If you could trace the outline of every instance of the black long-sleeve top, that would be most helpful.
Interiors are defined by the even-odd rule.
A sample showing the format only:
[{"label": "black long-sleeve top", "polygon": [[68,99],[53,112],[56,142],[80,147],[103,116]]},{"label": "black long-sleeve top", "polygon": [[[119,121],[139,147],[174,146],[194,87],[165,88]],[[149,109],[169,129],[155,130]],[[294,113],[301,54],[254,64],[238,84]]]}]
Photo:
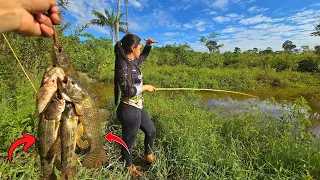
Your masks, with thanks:
[{"label": "black long-sleeve top", "polygon": [[116,71],[117,75],[116,77],[120,87],[121,93],[121,99],[129,99],[137,95],[142,93],[142,88],[141,90],[142,83],[143,81],[141,72],[138,66],[147,58],[150,52],[152,46],[148,45],[147,44],[144,48],[143,52],[141,54],[138,59],[132,60],[127,61],[123,59],[120,59],[118,63],[119,63],[117,68],[116,66]]}]

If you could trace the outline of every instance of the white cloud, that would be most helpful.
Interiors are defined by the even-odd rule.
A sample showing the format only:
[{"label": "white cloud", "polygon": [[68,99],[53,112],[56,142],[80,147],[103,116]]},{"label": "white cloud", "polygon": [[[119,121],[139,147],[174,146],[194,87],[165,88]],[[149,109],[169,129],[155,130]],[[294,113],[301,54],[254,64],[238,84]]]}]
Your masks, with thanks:
[{"label": "white cloud", "polygon": [[183,36],[184,34],[185,33],[177,32],[166,32],[162,34],[165,36],[171,37],[174,36]]},{"label": "white cloud", "polygon": [[[92,13],[92,10],[95,10],[104,14],[104,8],[109,9],[111,9],[111,6],[108,2],[108,0],[91,0],[89,4],[86,0],[69,0],[68,13],[68,14],[76,20],[72,22],[72,27],[75,27],[83,25],[86,23],[90,22],[90,20],[96,18]],[[94,30],[99,32],[106,33],[106,32],[108,28],[106,27],[104,28],[92,26],[90,28]]]},{"label": "white cloud", "polygon": [[239,15],[235,13],[230,13],[232,14],[228,14],[225,16],[218,16],[213,18],[213,20],[214,20],[219,23],[223,23],[231,21],[234,21],[242,18],[244,16],[240,15]]},{"label": "white cloud", "polygon": [[186,5],[188,6],[175,6],[168,8],[172,11],[177,11],[182,10],[186,10],[192,7],[191,5]]},{"label": "white cloud", "polygon": [[142,6],[141,3],[136,0],[130,0],[129,3],[130,4],[137,8],[140,8]]},{"label": "white cloud", "polygon": [[252,27],[255,29],[268,29],[272,27],[272,24],[268,23],[266,24],[259,24]]},{"label": "white cloud", "polygon": [[206,29],[206,27],[204,27],[206,23],[207,22],[205,22],[202,20],[199,21],[199,22],[195,24],[196,29],[201,32],[201,31],[205,31]]},{"label": "white cloud", "polygon": [[295,23],[302,24],[310,23],[316,25],[318,20],[319,18],[320,20],[320,10],[314,10],[310,9],[312,10],[306,10],[296,13],[296,14],[289,17],[288,16],[288,20],[294,21]]},{"label": "white cloud", "polygon": [[316,4],[312,4],[311,6],[320,6],[320,3],[314,3]]},{"label": "white cloud", "polygon": [[141,24],[138,24],[140,23],[133,21],[135,20],[130,20],[129,23],[129,31],[133,31],[131,30],[136,31],[138,31],[139,32],[143,30],[143,26],[142,28]]},{"label": "white cloud", "polygon": [[221,23],[226,22],[232,20],[228,17],[218,16],[212,19],[219,23]]},{"label": "white cloud", "polygon": [[214,15],[218,13],[215,11],[210,11],[212,12],[208,12],[205,14],[210,15]]},{"label": "white cloud", "polygon": [[261,8],[257,6],[254,6],[248,9],[248,11],[252,13],[259,12],[264,12],[268,10],[270,8]]},{"label": "white cloud", "polygon": [[228,28],[222,30],[221,33],[232,33],[237,32],[237,28],[232,27],[228,27]]},{"label": "white cloud", "polygon": [[194,26],[191,24],[184,24],[183,27],[189,29],[193,28]]},{"label": "white cloud", "polygon": [[272,18],[261,15],[258,15],[256,16],[245,19],[242,19],[238,22],[241,24],[247,25],[256,24],[264,22],[278,22],[283,20],[283,18],[276,18],[272,19]]},{"label": "white cloud", "polygon": [[216,0],[212,3],[211,7],[218,9],[226,9],[229,3],[229,1],[227,0]]},{"label": "white cloud", "polygon": [[230,13],[232,14],[228,14],[225,16],[232,18],[242,18],[242,16],[235,13]]}]

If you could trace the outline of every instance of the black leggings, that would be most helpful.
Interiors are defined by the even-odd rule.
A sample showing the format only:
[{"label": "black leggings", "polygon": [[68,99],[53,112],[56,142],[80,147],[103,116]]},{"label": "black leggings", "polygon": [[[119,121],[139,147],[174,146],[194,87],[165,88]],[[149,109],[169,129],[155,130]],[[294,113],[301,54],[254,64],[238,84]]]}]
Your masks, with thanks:
[{"label": "black leggings", "polygon": [[133,106],[122,103],[120,103],[117,110],[117,119],[121,122],[122,126],[122,133],[123,139],[128,147],[130,152],[130,154],[128,154],[127,150],[123,147],[122,146],[121,152],[122,156],[126,162],[126,167],[130,166],[132,162],[132,147],[135,140],[137,136],[139,128],[143,131],[145,135],[144,144],[144,149],[145,147],[144,153],[148,155],[152,153],[152,150],[151,150],[155,136],[156,132],[154,125],[145,109],[139,109]]}]

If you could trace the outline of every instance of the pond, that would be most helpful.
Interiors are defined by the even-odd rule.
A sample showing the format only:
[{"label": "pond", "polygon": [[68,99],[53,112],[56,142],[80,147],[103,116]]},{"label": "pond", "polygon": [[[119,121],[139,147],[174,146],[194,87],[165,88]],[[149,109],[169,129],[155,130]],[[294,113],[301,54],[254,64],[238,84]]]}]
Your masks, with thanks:
[{"label": "pond", "polygon": [[[217,109],[223,110],[220,112],[226,112],[220,115],[226,116],[230,115],[230,111],[234,115],[241,112],[254,110],[269,114],[278,119],[279,119],[283,116],[283,112],[289,113],[293,111],[295,99],[302,97],[306,100],[311,110],[308,112],[306,107],[301,109],[311,121],[312,125],[309,130],[315,134],[320,135],[320,89],[294,88],[270,88],[264,90],[245,92],[259,97],[258,99],[240,95],[236,95],[223,93],[218,93],[202,92],[203,101],[209,108],[214,110]],[[273,97],[273,100],[270,98]]]}]

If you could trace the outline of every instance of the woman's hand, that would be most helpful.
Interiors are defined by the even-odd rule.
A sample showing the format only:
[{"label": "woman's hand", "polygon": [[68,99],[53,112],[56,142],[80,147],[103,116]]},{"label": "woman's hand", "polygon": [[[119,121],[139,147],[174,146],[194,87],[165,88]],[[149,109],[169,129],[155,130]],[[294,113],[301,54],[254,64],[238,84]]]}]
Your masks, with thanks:
[{"label": "woman's hand", "polygon": [[155,92],[155,87],[151,85],[142,85],[142,91]]},{"label": "woman's hand", "polygon": [[[0,0],[0,23],[1,25],[0,29],[0,33],[10,31],[14,31],[21,35],[30,36],[38,36],[43,35],[48,37],[53,35],[54,31],[53,30],[53,25],[57,25],[61,23],[61,19],[59,17],[60,12],[59,7],[55,6],[56,0],[10,0],[12,1],[4,0]],[[48,11],[50,12],[50,16],[44,15]]]},{"label": "woman's hand", "polygon": [[150,45],[154,43],[158,43],[158,42],[150,38],[145,38],[143,39],[147,42],[146,43]]}]

